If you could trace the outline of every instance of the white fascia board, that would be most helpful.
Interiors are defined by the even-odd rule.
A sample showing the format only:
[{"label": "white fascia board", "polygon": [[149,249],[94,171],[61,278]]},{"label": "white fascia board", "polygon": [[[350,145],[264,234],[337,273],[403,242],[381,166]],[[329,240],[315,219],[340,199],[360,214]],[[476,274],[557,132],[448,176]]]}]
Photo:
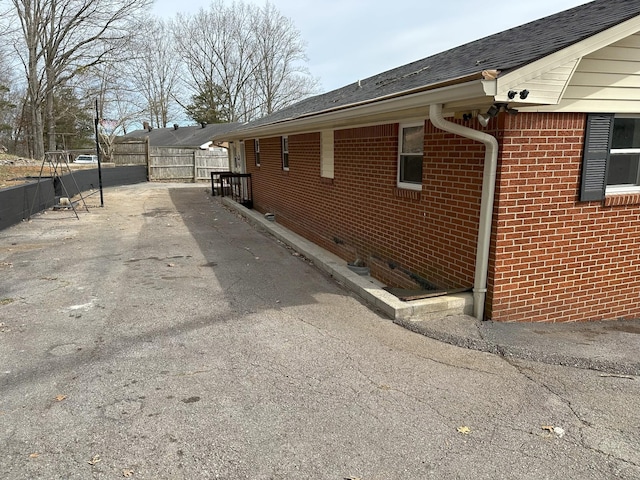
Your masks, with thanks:
[{"label": "white fascia board", "polygon": [[[535,79],[556,68],[575,60],[577,65],[582,57],[608,46],[640,31],[640,15],[626,21],[563,49],[501,76],[497,80],[495,101],[500,102],[508,102],[507,92],[514,87],[519,88],[527,82]],[[532,92],[531,98],[521,103],[541,103],[534,100],[536,94]],[[569,75],[566,81],[564,92],[573,75]],[[560,95],[556,104],[562,99]]]},{"label": "white fascia board", "polygon": [[498,86],[497,79],[493,79],[491,80],[482,80],[483,89],[486,94],[486,95],[494,97],[498,94]]},{"label": "white fascia board", "polygon": [[445,104],[449,102],[475,98],[486,95],[480,78],[467,82],[399,96],[387,99],[375,100],[362,104],[348,105],[336,110],[316,113],[307,116],[265,125],[237,132],[232,132],[224,137],[225,140],[238,140],[246,138],[253,138],[275,136],[291,133],[298,133],[316,131],[332,127],[337,124],[357,126],[364,117],[370,122],[373,117],[387,118],[395,112],[424,108],[424,119],[428,118],[429,106],[433,104]]}]

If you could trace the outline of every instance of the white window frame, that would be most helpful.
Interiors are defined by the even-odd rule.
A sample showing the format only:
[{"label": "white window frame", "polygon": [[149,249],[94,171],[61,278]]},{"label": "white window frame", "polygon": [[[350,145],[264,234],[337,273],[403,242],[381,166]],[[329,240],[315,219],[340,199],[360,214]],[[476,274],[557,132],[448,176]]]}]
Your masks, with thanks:
[{"label": "white window frame", "polygon": [[282,136],[281,140],[282,154],[282,169],[285,171],[289,171],[289,141],[288,136]]},{"label": "white window frame", "polygon": [[[638,174],[639,178],[636,179],[637,185],[626,184],[612,185],[606,184],[605,194],[631,194],[640,193],[640,165]],[[629,148],[617,149],[611,148],[609,154],[608,164],[607,171],[611,161],[611,156],[617,154],[631,154],[640,155],[640,147],[636,148]],[[614,120],[614,129],[615,127],[615,120],[619,118],[640,118],[640,115],[615,115]],[[640,157],[637,161],[640,163]],[[605,182],[609,181],[605,178]]]},{"label": "white window frame", "polygon": [[321,173],[321,177],[333,179],[334,177],[334,130],[325,130],[321,132],[321,163],[320,167]]},{"label": "white window frame", "polygon": [[[413,156],[418,157],[419,155],[424,162],[424,121],[421,122],[400,123],[398,133],[398,144],[397,167],[397,187],[402,189],[422,191],[422,181],[419,183],[407,182],[401,181],[401,156]],[[419,154],[411,154],[403,153],[403,132],[405,128],[410,128],[413,127],[423,127],[423,151]]]}]

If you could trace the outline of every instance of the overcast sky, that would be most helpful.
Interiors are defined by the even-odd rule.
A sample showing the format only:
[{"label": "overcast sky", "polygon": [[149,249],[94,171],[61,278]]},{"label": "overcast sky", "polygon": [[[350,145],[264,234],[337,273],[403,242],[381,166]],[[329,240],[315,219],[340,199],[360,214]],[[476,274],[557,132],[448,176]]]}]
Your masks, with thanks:
[{"label": "overcast sky", "polygon": [[[587,0],[531,0],[525,1],[503,0],[393,0],[384,2],[377,0],[270,0],[282,14],[292,19],[307,44],[308,67],[312,75],[320,80],[322,91],[328,91],[468,42],[588,2]],[[210,4],[210,0],[156,0],[153,11],[161,17],[170,18],[179,12],[194,13]],[[264,1],[245,2],[263,5]]]}]

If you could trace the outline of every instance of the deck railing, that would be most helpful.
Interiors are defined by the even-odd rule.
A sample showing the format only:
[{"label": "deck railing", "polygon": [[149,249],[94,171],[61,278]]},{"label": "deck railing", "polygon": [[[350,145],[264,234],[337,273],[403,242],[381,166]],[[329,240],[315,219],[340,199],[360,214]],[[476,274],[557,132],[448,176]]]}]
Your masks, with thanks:
[{"label": "deck railing", "polygon": [[252,187],[251,174],[243,174],[231,172],[211,172],[212,192],[212,196],[219,195],[223,197],[227,196],[231,197],[234,201],[250,209],[253,209]]}]

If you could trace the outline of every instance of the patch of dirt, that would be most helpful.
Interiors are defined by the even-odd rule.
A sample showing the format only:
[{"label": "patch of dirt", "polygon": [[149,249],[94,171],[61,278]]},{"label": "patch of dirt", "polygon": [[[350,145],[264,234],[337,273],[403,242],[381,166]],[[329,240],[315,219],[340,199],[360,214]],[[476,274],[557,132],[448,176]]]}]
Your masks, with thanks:
[{"label": "patch of dirt", "polygon": [[[35,182],[38,180],[41,170],[43,178],[52,176],[54,172],[50,164],[46,163],[42,169],[42,161],[14,156],[5,154],[0,154],[0,189],[7,188],[31,182]],[[69,164],[71,170],[90,168],[96,168],[96,165],[79,165]],[[62,173],[66,173],[66,165],[63,165],[63,172],[58,169],[58,174]]]}]

